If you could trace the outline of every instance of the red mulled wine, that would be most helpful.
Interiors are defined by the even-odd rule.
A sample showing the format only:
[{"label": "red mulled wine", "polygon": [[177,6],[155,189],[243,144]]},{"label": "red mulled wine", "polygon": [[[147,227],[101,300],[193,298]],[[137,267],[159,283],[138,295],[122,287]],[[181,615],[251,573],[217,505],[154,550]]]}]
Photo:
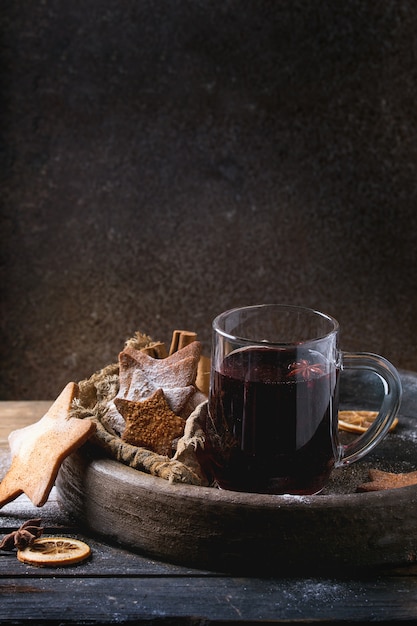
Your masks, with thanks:
[{"label": "red mulled wine", "polygon": [[319,492],[326,483],[334,463],[334,452],[332,442],[332,430],[338,426],[332,415],[338,394],[338,378],[336,368],[327,362],[320,353],[301,348],[289,350],[266,347],[249,347],[230,352],[222,362],[220,371],[214,370],[212,375],[207,433],[213,475],[220,487],[234,490],[264,493],[310,494]]}]

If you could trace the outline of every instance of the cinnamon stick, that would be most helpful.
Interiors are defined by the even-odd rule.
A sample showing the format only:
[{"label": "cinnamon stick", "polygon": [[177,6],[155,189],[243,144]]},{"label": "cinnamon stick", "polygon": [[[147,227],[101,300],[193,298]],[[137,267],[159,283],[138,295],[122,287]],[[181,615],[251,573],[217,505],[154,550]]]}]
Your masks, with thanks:
[{"label": "cinnamon stick", "polygon": [[171,355],[175,352],[183,348],[197,339],[197,336],[195,332],[184,330],[174,330],[173,332],[171,344],[169,352],[169,355]]},{"label": "cinnamon stick", "polygon": [[198,364],[197,368],[196,383],[197,388],[207,396],[209,392],[210,374],[211,361],[210,357],[205,356],[201,354]]}]

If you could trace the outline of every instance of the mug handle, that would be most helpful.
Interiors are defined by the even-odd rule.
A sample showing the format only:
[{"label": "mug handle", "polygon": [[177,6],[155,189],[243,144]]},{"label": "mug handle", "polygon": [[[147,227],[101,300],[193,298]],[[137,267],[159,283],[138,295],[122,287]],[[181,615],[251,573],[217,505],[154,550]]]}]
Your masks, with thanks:
[{"label": "mug handle", "polygon": [[370,452],[385,436],[392,424],[398,412],[402,396],[402,384],[396,368],[388,361],[379,355],[368,353],[342,352],[342,369],[355,369],[372,371],[383,381],[384,397],[378,415],[368,430],[347,445],[338,444],[338,456],[336,460],[335,467],[345,466],[359,460]]}]

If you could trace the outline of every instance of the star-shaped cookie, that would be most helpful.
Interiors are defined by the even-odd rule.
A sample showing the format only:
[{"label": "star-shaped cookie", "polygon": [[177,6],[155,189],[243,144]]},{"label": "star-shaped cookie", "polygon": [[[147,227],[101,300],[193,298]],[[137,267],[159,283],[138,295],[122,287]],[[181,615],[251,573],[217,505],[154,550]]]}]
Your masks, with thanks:
[{"label": "star-shaped cookie", "polygon": [[71,382],[64,389],[46,414],[37,422],[24,428],[13,431],[9,436],[9,443],[12,455],[11,465],[0,485],[0,507],[13,500],[24,492],[30,499],[34,505],[40,507],[45,503],[53,486],[61,464],[63,460],[85,442],[95,430],[95,425],[91,420],[69,417],[69,411],[72,402],[79,392],[76,383]]},{"label": "star-shaped cookie", "polygon": [[121,438],[126,442],[139,447],[143,447],[165,456],[172,456],[172,442],[184,433],[185,420],[174,413],[170,408],[166,400],[162,389],[157,389],[149,398],[139,401],[134,401],[123,399],[115,399],[115,405],[124,418],[126,426]]},{"label": "star-shaped cookie", "polygon": [[357,488],[357,492],[366,492],[375,491],[398,488],[409,486],[417,484],[417,471],[413,471],[406,473],[397,473],[399,474],[384,471],[377,469],[369,469],[369,481],[361,485]]},{"label": "star-shaped cookie", "polygon": [[119,355],[120,378],[120,386],[117,397],[134,401],[142,400],[148,398],[158,389],[162,389],[168,404],[172,411],[178,415],[196,390],[194,385],[201,352],[201,343],[194,341],[166,358],[159,359],[149,356],[146,352],[129,347],[125,348]]}]

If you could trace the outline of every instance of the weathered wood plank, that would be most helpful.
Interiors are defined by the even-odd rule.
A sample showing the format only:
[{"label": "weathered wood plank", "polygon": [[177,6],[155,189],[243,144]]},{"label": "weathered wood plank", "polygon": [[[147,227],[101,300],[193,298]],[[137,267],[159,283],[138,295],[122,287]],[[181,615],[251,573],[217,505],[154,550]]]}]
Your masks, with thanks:
[{"label": "weathered wood plank", "polygon": [[53,401],[2,401],[0,404],[0,448],[8,448],[8,443],[7,438],[9,433],[13,430],[24,427],[37,421],[45,414],[51,405]]},{"label": "weathered wood plank", "polygon": [[[23,494],[9,504],[3,506],[0,510],[0,528],[6,528],[10,526],[16,526],[21,520],[25,521],[32,518],[41,518],[44,525],[63,526],[74,527],[74,520],[70,520],[69,516],[60,503],[55,488],[53,488],[46,504],[42,507],[35,507],[26,495]],[[0,452],[0,465],[2,459],[1,450]]]},{"label": "weathered wood plank", "polygon": [[[128,576],[212,576],[214,573],[174,565],[151,559],[138,553],[113,545],[102,542],[86,534],[79,532],[74,532],[74,529],[56,528],[52,529],[48,528],[44,531],[44,536],[62,535],[76,538],[87,543],[90,547],[92,552],[91,557],[86,561],[70,567],[45,567],[41,568],[21,563],[17,558],[15,551],[11,552],[0,551],[0,580],[5,577],[75,577],[113,577],[122,578]],[[0,534],[0,538],[4,535]]]},{"label": "weathered wood plank", "polygon": [[[372,576],[347,578],[342,575],[331,577],[267,578],[234,576],[173,565],[155,560],[92,535],[78,520],[71,517],[62,509],[54,488],[45,506],[37,509],[24,494],[0,510],[0,538],[31,517],[41,517],[46,534],[63,534],[85,540],[92,547],[92,557],[86,562],[67,568],[37,568],[20,563],[14,553],[0,552],[0,624],[28,624],[129,624],[198,625],[234,623],[306,623],[315,621],[348,622],[414,622],[417,618],[417,566],[413,565]],[[0,479],[5,472],[10,459],[7,446],[1,446],[1,436],[6,443],[8,431],[34,422],[48,410],[43,403],[12,403],[14,412],[18,408],[18,419],[10,418],[7,423],[3,420],[5,403],[0,403]]]},{"label": "weathered wood plank", "polygon": [[136,623],[140,622],[157,623],[171,619],[178,623],[243,622],[331,621],[336,622],[411,620],[417,615],[417,594],[409,588],[405,594],[402,579],[386,581],[352,581],[348,584],[330,579],[272,580],[233,578],[199,578],[177,577],[170,579],[132,577],[126,576],[121,579],[80,577],[68,578],[25,578],[0,580],[0,620],[2,624],[23,624],[27,619],[35,623],[55,620],[61,623]]}]

